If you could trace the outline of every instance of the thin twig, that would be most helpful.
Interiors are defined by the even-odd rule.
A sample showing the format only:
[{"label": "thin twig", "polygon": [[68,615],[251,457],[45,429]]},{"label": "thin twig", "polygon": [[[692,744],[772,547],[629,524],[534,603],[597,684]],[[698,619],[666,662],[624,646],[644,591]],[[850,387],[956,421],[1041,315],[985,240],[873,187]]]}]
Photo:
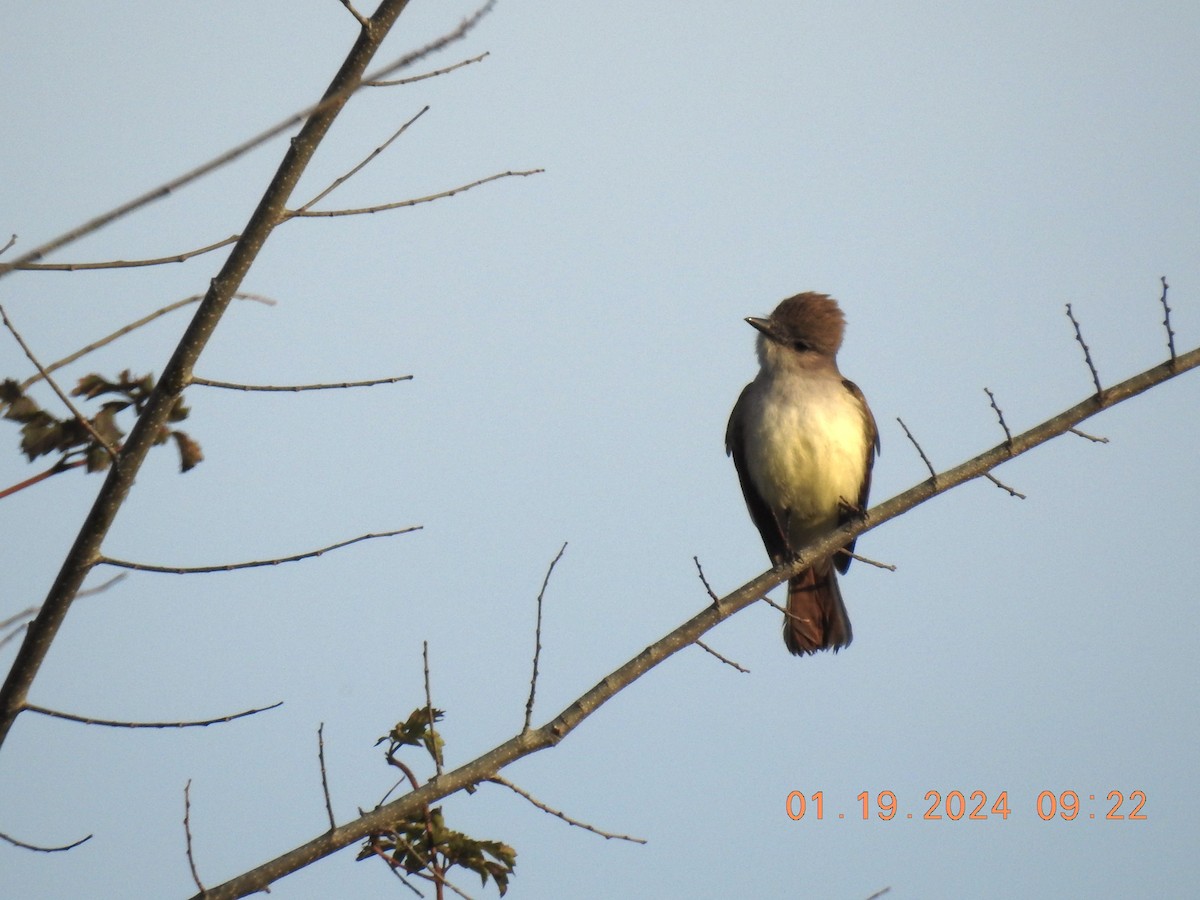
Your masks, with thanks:
[{"label": "thin twig", "polygon": [[377,837],[372,839],[368,847],[373,853],[385,861],[393,875],[399,879],[401,883],[419,897],[423,898],[424,894],[401,873],[399,864],[392,859],[383,848],[379,846]]},{"label": "thin twig", "polygon": [[219,381],[193,376],[191,380],[191,384],[217,388],[244,391],[273,392],[295,392],[321,390],[342,389],[373,386],[383,384],[392,384],[413,379],[413,375],[404,375],[363,381],[296,385],[256,385]]},{"label": "thin twig", "polygon": [[1069,432],[1095,443],[1109,443],[1109,438],[1100,436],[1095,436],[1079,429],[1073,427],[1068,429]]},{"label": "thin twig", "polygon": [[66,462],[65,457],[47,469],[22,481],[0,490],[0,500],[58,474],[86,465],[87,459],[82,459]]},{"label": "thin twig", "polygon": [[701,648],[725,664],[730,666],[743,673],[749,674],[750,670],[742,666],[736,662],[727,658],[709,646],[698,638],[694,643]]},{"label": "thin twig", "polygon": [[369,19],[365,17],[355,9],[350,0],[339,0],[342,4],[353,16],[359,23],[363,29],[368,29],[370,25]]},{"label": "thin twig", "polygon": [[461,68],[481,61],[490,55],[490,51],[486,51],[475,57],[463,60],[450,66],[419,75],[399,79],[383,81],[365,81],[363,86],[372,87],[383,87],[403,85],[447,74]]},{"label": "thin twig", "polygon": [[1162,290],[1160,300],[1164,310],[1164,319],[1163,324],[1167,332],[1169,353],[1172,362],[1176,361],[1176,354],[1174,337],[1175,337],[1170,321],[1170,316],[1171,310],[1168,304],[1167,297],[1169,286],[1164,275],[1160,279],[1162,286]]},{"label": "thin twig", "polygon": [[910,441],[916,448],[922,460],[925,464],[931,476],[931,480],[936,483],[937,474],[932,464],[919,443],[915,438],[901,418],[897,417],[897,420],[908,437]]},{"label": "thin twig", "polygon": [[[50,253],[74,242],[151,203],[168,196],[183,186],[230,163],[264,143],[298,125],[309,127],[310,122],[334,115],[347,100],[367,82],[380,80],[415,63],[450,44],[465,37],[494,6],[495,0],[489,0],[482,7],[462,21],[456,29],[418,49],[407,53],[375,71],[343,83],[335,83],[320,100],[242,143],[183,174],[119,206],[72,229],[18,257],[13,263],[0,265],[0,279],[15,270],[39,268],[35,263]],[[390,6],[386,12],[388,30],[403,7]],[[231,243],[241,239],[240,235],[225,241]]]},{"label": "thin twig", "polygon": [[890,892],[890,886],[886,886],[867,897],[866,900],[877,900]]},{"label": "thin twig", "polygon": [[787,619],[792,619],[796,618],[783,606],[770,599],[770,597],[764,594],[758,599],[782,613]]},{"label": "thin twig", "polygon": [[433,756],[437,775],[441,775],[443,770],[442,761],[435,730],[435,723],[434,710],[432,701],[428,643],[427,639],[423,644],[424,684],[428,717],[428,724],[430,732],[430,746],[434,748]]},{"label": "thin twig", "polygon": [[[103,338],[93,342],[65,357],[46,366],[46,372],[53,372],[65,366],[135,330],[167,314],[190,304],[199,302],[204,296],[197,294],[167,305],[133,322],[129,323]],[[234,293],[234,299],[253,301],[272,306],[276,304],[276,300],[256,294],[244,293]],[[43,377],[39,372],[21,383],[20,387],[23,392]]]},{"label": "thin twig", "polygon": [[361,208],[329,210],[298,210],[289,214],[289,218],[296,217],[333,217],[370,214],[401,208],[409,207],[456,195],[496,180],[517,176],[524,177],[544,173],[544,168],[517,171],[512,170],[494,174],[460,186],[425,196],[396,202]]},{"label": "thin twig", "polygon": [[30,704],[23,706],[26,711],[42,714],[51,717],[91,725],[134,729],[145,728],[154,729],[200,727],[226,723],[238,719],[278,708],[283,705],[283,701],[279,701],[266,707],[251,709],[213,719],[194,721],[148,722],[121,721],[100,719],[67,713]]},{"label": "thin twig", "polygon": [[325,553],[363,541],[405,534],[421,530],[424,526],[413,526],[388,532],[365,534],[312,551],[285,557],[219,565],[192,567],[171,567],[133,562],[102,556],[97,560],[97,564],[103,564],[140,571],[170,574],[194,574],[224,572],[283,564],[321,556]]},{"label": "thin twig", "polygon": [[44,847],[27,843],[0,832],[0,839],[14,846],[24,849],[46,853],[50,853],[67,851],[79,846],[92,838],[92,833],[68,845],[52,847]]},{"label": "thin twig", "polygon": [[1011,445],[1012,439],[1012,435],[1007,425],[1002,411],[997,404],[994,395],[988,387],[983,388],[988,397],[992,408],[997,415],[1000,424],[1005,434],[1007,442]]},{"label": "thin twig", "polygon": [[[440,886],[444,885],[466,900],[474,900],[469,895],[446,879],[442,868],[436,861],[426,857],[403,836],[399,834],[392,835],[398,846],[402,846],[405,851],[411,855],[428,870],[428,874],[419,870],[411,873],[434,883]],[[384,857],[394,868],[394,864],[384,853]],[[439,888],[438,897],[443,895]]]},{"label": "thin twig", "polygon": [[1008,485],[1002,482],[991,473],[987,473],[985,477],[994,484],[1014,497],[1022,500],[1027,499],[1026,495],[1017,491]]},{"label": "thin twig", "polygon": [[[17,624],[23,619],[31,619],[40,611],[40,606],[33,605],[12,615],[0,622],[0,630],[6,629]],[[115,584],[127,577],[127,573],[120,573],[95,587],[79,591],[76,596],[77,599],[102,593]],[[0,639],[0,649],[4,646],[27,627],[27,621]]]},{"label": "thin twig", "polygon": [[530,727],[535,699],[536,686],[538,678],[540,653],[542,648],[541,641],[541,634],[542,616],[544,595],[554,568],[562,557],[567,547],[567,542],[565,542],[551,562],[547,570],[536,601],[535,649],[533,657],[531,684],[526,706],[523,730],[528,731]]},{"label": "thin twig", "polygon": [[328,783],[323,740],[323,721],[318,727],[318,752],[321,781],[328,818],[330,825],[330,831],[334,831],[337,826],[332,808],[331,797]]},{"label": "thin twig", "polygon": [[96,431],[92,425],[73,404],[68,397],[51,377],[32,352],[5,312],[0,304],[0,318],[19,344],[27,357],[70,411],[76,420],[88,433],[107,453],[115,464],[117,457],[116,450],[103,438]]},{"label": "thin twig", "polygon": [[97,595],[104,592],[127,577],[127,573],[119,573],[100,584],[94,587],[80,590],[76,595],[76,599]]},{"label": "thin twig", "polygon": [[897,565],[886,563],[848,551],[843,548],[839,554],[871,566],[893,572],[897,571]]},{"label": "thin twig", "polygon": [[[234,234],[216,242],[191,250],[162,257],[125,260],[112,260],[96,262],[73,262],[53,263],[31,262],[17,265],[13,267],[28,271],[52,271],[67,272],[146,267],[183,262],[233,244],[240,239],[241,234]],[[0,275],[4,274],[4,270],[0,266]]]},{"label": "thin twig", "polygon": [[[29,622],[24,622],[14,628],[7,634],[0,638],[0,649],[19,636],[25,634],[29,626]],[[36,607],[30,617],[36,613]]]},{"label": "thin twig", "polygon": [[719,598],[713,590],[707,580],[698,557],[694,555],[693,560],[698,572],[701,581],[708,595],[715,603],[719,602]]},{"label": "thin twig", "polygon": [[374,149],[371,153],[348,171],[337,178],[324,189],[297,209],[292,215],[298,215],[303,213],[330,194],[374,160],[408,129],[413,124],[431,108],[427,105],[406,122],[382,144]]},{"label": "thin twig", "polygon": [[0,247],[0,255],[2,255],[16,243],[17,239],[17,234],[13,233],[3,247]]},{"label": "thin twig", "polygon": [[1090,353],[1090,349],[1084,340],[1081,331],[1080,325],[1073,315],[1072,306],[1068,303],[1066,306],[1066,311],[1070,321],[1074,328],[1077,341],[1082,348],[1085,356],[1085,360],[1090,372],[1096,390],[1097,396],[1103,392],[1097,370]]},{"label": "thin twig", "polygon": [[190,826],[190,794],[191,778],[186,782],[184,795],[185,803],[185,813],[183,821],[185,831],[186,849],[186,855],[193,880],[202,896],[206,890],[199,877],[193,853],[192,836]]},{"label": "thin twig", "polygon": [[646,844],[648,840],[627,835],[607,832],[568,816],[562,812],[549,806],[535,798],[529,793],[501,775],[494,775],[486,780],[507,787],[541,810],[557,817],[573,826],[581,828],[610,840],[614,839],[627,841],[640,844]]}]

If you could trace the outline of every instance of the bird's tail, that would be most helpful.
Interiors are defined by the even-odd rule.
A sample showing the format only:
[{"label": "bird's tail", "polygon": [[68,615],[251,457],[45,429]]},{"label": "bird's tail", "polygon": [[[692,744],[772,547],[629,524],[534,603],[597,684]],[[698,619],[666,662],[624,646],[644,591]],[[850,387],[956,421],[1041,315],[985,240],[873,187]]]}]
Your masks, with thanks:
[{"label": "bird's tail", "polygon": [[791,579],[788,586],[787,616],[784,621],[783,632],[785,643],[792,654],[799,655],[811,654],[824,649],[838,650],[849,645],[852,639],[851,624],[837,583],[832,560],[826,559]]}]

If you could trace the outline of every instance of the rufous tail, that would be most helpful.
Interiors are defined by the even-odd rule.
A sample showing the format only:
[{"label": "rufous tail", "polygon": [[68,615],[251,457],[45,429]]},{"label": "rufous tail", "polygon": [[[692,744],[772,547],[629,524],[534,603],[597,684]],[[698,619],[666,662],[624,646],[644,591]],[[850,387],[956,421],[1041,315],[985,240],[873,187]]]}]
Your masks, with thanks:
[{"label": "rufous tail", "polygon": [[788,650],[794,655],[807,655],[826,649],[839,650],[852,642],[852,627],[836,579],[832,560],[826,560],[790,579],[788,587],[787,615],[783,627],[783,636]]}]

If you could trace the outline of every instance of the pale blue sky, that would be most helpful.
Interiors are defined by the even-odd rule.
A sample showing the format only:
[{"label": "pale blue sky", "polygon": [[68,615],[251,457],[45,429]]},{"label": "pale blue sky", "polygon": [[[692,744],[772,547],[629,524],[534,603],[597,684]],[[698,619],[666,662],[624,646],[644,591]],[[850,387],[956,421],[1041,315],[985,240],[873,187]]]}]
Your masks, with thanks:
[{"label": "pale blue sky", "polygon": [[[73,853],[42,857],[0,845],[4,889],[19,897],[190,896],[181,822],[183,785],[190,777],[198,869],[214,885],[324,830],[314,733],[321,721],[338,820],[374,804],[393,781],[373,741],[422,701],[420,642],[428,639],[450,766],[467,761],[519,730],[528,684],[535,596],[550,558],[571,542],[547,593],[538,722],[707,603],[691,559],[697,554],[716,590],[732,590],[767,567],[721,442],[727,412],[754,370],[753,333],[741,320],[802,289],[836,295],[850,319],[841,367],[867,393],[883,434],[872,499],[880,501],[926,477],[895,419],[902,417],[942,469],[993,445],[1001,435],[982,388],[993,389],[1013,429],[1024,429],[1084,398],[1092,386],[1062,306],[1072,303],[1107,385],[1165,359],[1158,277],[1169,277],[1179,350],[1200,344],[1200,10],[1184,3],[590,4],[503,0],[477,31],[430,67],[490,51],[488,60],[443,78],[360,95],[339,121],[299,191],[306,200],[428,103],[432,111],[326,205],[357,206],[415,197],[507,169],[546,168],[426,206],[367,217],[293,222],[278,231],[243,286],[280,302],[233,306],[196,370],[209,378],[290,384],[413,373],[413,382],[352,393],[266,396],[191,389],[189,426],[207,460],[183,477],[169,448],[152,454],[105,547],[112,556],[184,566],[289,554],[366,532],[422,524],[424,531],[277,569],[184,578],[144,573],[74,607],[32,691],[32,702],[102,718],[197,719],[284,699],[283,709],[227,726],[177,733],[117,732],[22,716],[0,755],[0,830],[41,844],[97,835]],[[648,838],[646,847],[601,841],[492,786],[445,803],[451,825],[513,844],[520,854],[510,897],[864,897],[888,885],[894,898],[1186,895],[1200,882],[1196,702],[1197,381],[1186,376],[1085,425],[1108,445],[1066,436],[999,470],[1024,502],[983,483],[965,486],[862,538],[859,551],[899,567],[894,574],[856,564],[842,582],[856,637],[847,652],[799,661],[784,651],[776,611],[756,606],[711,632],[707,642],[752,670],[742,676],[697,649],[681,653],[603,708],[557,748],[518,763],[506,773],[541,799],[599,827]],[[187,169],[314,100],[354,39],[354,23],[336,0],[241,3],[14,5],[0,34],[5,140],[0,141],[0,233],[26,249]],[[5,278],[0,301],[43,357],[54,359],[161,305],[203,290],[222,259],[218,253],[158,269]],[[281,141],[58,255],[67,261],[183,252],[240,230],[286,145]],[[101,480],[73,473],[4,500],[4,616],[42,598]],[[274,886],[279,898],[408,896],[382,866],[342,853]],[[178,313],[98,353],[70,373],[160,370],[186,319]],[[926,791],[1009,792],[1008,820],[922,822]],[[472,5],[414,0],[382,54],[390,59],[455,25]],[[1078,821],[1041,822],[1034,807],[1041,790],[1096,795]],[[1103,821],[1109,790],[1145,791],[1147,822]],[[890,822],[857,820],[857,794],[895,791],[903,814]],[[825,791],[826,821],[787,819],[789,791]],[[0,483],[31,475],[7,426]],[[1,375],[29,374],[18,348],[0,335]],[[472,896],[495,896],[460,874]]]}]

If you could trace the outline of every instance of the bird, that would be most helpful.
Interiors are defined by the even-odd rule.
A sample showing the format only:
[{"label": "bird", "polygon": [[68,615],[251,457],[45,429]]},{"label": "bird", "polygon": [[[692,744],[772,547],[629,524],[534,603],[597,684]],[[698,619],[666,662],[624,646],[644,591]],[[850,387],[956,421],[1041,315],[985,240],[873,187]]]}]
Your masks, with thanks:
[{"label": "bird", "polygon": [[[841,375],[835,359],[845,331],[845,316],[835,300],[827,295],[807,291],[782,300],[767,318],[749,317],[744,320],[758,331],[756,343],[760,371],[741,393],[731,413],[726,432],[726,451],[733,459],[750,517],[759,531],[773,566],[791,561],[806,544],[866,511],[874,460],[880,449],[877,425],[861,389]],[[788,651],[801,656],[830,648],[836,652],[852,643],[852,629],[834,570],[845,574],[855,542],[851,540],[843,550],[811,561],[809,567],[789,580],[783,635]]]}]

